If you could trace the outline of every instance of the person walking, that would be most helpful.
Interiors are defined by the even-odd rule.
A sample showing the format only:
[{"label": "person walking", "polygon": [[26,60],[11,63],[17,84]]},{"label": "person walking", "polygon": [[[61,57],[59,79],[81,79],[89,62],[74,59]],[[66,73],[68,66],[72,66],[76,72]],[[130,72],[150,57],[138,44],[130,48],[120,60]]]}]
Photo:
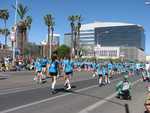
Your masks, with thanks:
[{"label": "person walking", "polygon": [[52,55],[51,59],[53,60],[49,61],[48,65],[47,63],[48,72],[47,76],[51,77],[52,81],[51,86],[51,93],[54,94],[56,93],[55,87],[57,75],[58,75],[59,67],[59,63],[57,59],[57,55]]}]

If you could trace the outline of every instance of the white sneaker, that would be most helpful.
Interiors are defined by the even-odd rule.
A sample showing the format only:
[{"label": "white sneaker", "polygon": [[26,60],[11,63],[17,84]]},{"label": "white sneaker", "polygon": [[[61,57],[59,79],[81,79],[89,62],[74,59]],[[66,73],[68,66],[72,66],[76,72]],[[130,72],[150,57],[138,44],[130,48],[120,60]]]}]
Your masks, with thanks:
[{"label": "white sneaker", "polygon": [[108,84],[110,84],[110,81],[108,81]]},{"label": "white sneaker", "polygon": [[65,90],[70,90],[72,88],[70,87],[69,87]]},{"label": "white sneaker", "polygon": [[36,76],[32,79],[35,81],[37,81],[37,77]]}]

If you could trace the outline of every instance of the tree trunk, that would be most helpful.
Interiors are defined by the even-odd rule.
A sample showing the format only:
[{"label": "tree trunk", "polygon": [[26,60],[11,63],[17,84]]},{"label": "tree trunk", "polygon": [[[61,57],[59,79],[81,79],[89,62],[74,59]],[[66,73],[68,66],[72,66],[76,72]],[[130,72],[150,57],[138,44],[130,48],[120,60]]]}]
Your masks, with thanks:
[{"label": "tree trunk", "polygon": [[7,40],[6,27],[6,20],[4,20],[5,28],[5,46],[7,46]]},{"label": "tree trunk", "polygon": [[[51,43],[53,43],[54,45],[53,40],[54,40],[53,37],[54,39],[53,34],[54,36],[54,30],[52,26],[51,30],[52,34],[51,32]],[[53,51],[51,51],[53,54],[54,47],[55,46],[51,46],[51,50]],[[52,45],[53,44],[51,44],[51,45]],[[53,47],[53,48],[52,49],[52,47]]]},{"label": "tree trunk", "polygon": [[74,35],[74,45],[75,55],[77,55],[77,32],[75,30]]},{"label": "tree trunk", "polygon": [[50,27],[48,27],[48,40],[47,44],[48,50],[47,48],[48,54],[49,55],[47,55],[49,59],[50,57]]},{"label": "tree trunk", "polygon": [[71,29],[71,57],[73,57],[73,53],[74,43],[74,30],[72,26]]},{"label": "tree trunk", "polygon": [[80,44],[80,29],[78,29],[77,40],[77,55],[79,56]]}]

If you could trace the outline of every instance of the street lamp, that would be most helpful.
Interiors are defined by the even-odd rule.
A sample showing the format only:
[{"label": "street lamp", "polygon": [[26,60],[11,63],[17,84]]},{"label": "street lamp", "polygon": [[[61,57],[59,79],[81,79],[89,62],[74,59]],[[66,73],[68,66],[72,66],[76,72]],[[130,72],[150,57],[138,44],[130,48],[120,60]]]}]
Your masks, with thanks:
[{"label": "street lamp", "polygon": [[14,27],[12,27],[12,31],[11,32],[10,37],[12,44],[12,48],[13,58],[13,62],[12,62],[14,66],[15,60],[15,49],[16,35],[16,26]]}]

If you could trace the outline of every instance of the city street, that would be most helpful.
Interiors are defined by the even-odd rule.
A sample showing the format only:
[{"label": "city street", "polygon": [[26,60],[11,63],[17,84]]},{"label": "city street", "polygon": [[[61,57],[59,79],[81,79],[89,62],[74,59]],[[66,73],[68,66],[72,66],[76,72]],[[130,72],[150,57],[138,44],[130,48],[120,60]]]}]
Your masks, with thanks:
[{"label": "city street", "polygon": [[[0,113],[143,113],[144,111],[144,107],[143,105],[146,92],[146,83],[141,82],[137,76],[129,79],[132,81],[132,100],[121,100],[116,98],[115,87],[116,83],[122,79],[121,77],[117,77],[111,80],[112,82],[111,84],[106,86],[98,87],[96,78],[92,79],[91,74],[86,73],[84,72],[80,73],[76,73],[73,78],[72,90],[68,92],[64,90],[63,85],[63,81],[59,79],[56,87],[57,89],[57,94],[53,95],[51,93],[48,86],[49,86],[50,81],[48,81],[48,83],[42,85],[38,85],[32,81],[33,77],[32,75],[31,77],[31,72],[20,72],[19,71],[20,75],[15,74],[15,72],[11,72],[13,73],[6,73],[6,74],[8,78],[6,79],[0,80],[0,84],[4,87],[1,87],[0,94]],[[15,81],[15,79],[19,79],[22,80],[22,83],[17,80],[18,84],[15,82],[9,82],[13,80]],[[9,85],[3,85],[7,80]]]},{"label": "city street", "polygon": [[150,37],[150,13],[150,0],[98,0],[25,0],[0,0],[0,113],[150,113]]}]

